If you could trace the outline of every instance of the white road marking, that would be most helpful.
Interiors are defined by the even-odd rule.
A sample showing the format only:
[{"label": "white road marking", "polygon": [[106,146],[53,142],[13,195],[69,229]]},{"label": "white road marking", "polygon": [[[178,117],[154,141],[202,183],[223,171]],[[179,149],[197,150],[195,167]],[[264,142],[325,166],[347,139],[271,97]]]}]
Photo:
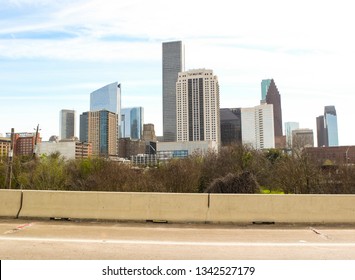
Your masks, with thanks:
[{"label": "white road marking", "polygon": [[134,245],[159,245],[182,246],[204,246],[227,247],[355,247],[355,243],[335,243],[331,242],[327,243],[322,242],[306,242],[294,242],[292,243],[288,242],[284,243],[266,242],[195,242],[173,241],[144,240],[118,240],[80,239],[49,238],[23,237],[0,237],[0,241],[14,241],[37,242],[64,243],[80,243],[103,244],[111,244]]}]

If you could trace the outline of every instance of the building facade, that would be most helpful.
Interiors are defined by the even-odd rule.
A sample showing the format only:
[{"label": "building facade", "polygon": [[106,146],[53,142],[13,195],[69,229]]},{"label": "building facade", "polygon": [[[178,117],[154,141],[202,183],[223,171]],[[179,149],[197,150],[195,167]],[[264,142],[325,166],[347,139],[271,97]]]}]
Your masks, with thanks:
[{"label": "building facade", "polygon": [[76,130],[75,121],[75,111],[73,110],[68,110],[64,109],[60,111],[60,122],[59,126],[60,128],[59,139],[73,139],[75,136],[75,128]]},{"label": "building facade", "polygon": [[317,123],[317,141],[318,147],[326,147],[339,146],[338,135],[337,115],[336,111],[335,106],[325,106],[324,111],[324,115],[322,116],[317,117],[316,121]]},{"label": "building facade", "polygon": [[273,104],[262,104],[255,107],[241,109],[241,116],[242,138],[242,143],[247,145],[251,145],[254,149],[264,149],[275,148],[274,122]]},{"label": "building facade", "polygon": [[109,157],[113,157],[117,156],[118,152],[118,115],[112,112],[105,110],[90,112],[84,112],[80,117],[80,142],[92,143],[92,151],[93,155],[98,156]]},{"label": "building facade", "polygon": [[121,133],[120,137],[123,138],[129,138],[135,140],[141,139],[143,135],[143,130],[144,114],[143,107],[135,107],[133,108],[122,108],[121,111]]},{"label": "building facade", "polygon": [[310,157],[320,165],[329,164],[340,165],[347,164],[351,165],[355,165],[355,146],[345,146],[329,147],[325,147],[321,146],[323,147],[306,148],[305,151]]},{"label": "building facade", "polygon": [[336,114],[336,111],[335,106],[325,106],[324,113],[325,128],[326,132],[327,143],[329,147],[335,146],[339,146],[338,137],[337,112]]},{"label": "building facade", "polygon": [[7,157],[11,148],[11,140],[10,138],[0,137],[0,161],[4,159],[3,158]]},{"label": "building facade", "polygon": [[177,142],[188,141],[214,141],[220,144],[220,113],[219,86],[217,76],[213,76],[213,70],[199,69],[179,73],[178,80],[176,84],[176,104],[177,126]]},{"label": "building facade", "polygon": [[90,94],[90,111],[92,112],[104,110],[117,114],[118,122],[118,137],[120,136],[121,112],[121,84],[118,84],[118,82],[114,82],[103,87],[95,91]]},{"label": "building facade", "polygon": [[292,134],[293,130],[299,129],[299,123],[297,122],[286,122],[285,125],[286,144],[286,147],[290,149],[293,147],[292,144]]},{"label": "building facade", "polygon": [[264,100],[265,100],[267,104],[273,104],[274,124],[274,132],[275,138],[278,137],[282,137],[283,135],[283,130],[282,114],[281,101],[281,97],[275,83],[273,79],[269,80],[263,80],[262,83],[262,99],[266,90],[266,95]]},{"label": "building facade", "polygon": [[163,135],[164,141],[176,141],[176,84],[178,77],[179,72],[184,71],[185,58],[184,51],[184,47],[182,41],[177,41],[173,42],[166,42],[162,44],[162,89],[163,97],[162,95],[163,102],[162,106],[163,112]]},{"label": "building facade", "polygon": [[62,157],[67,160],[74,159],[88,158],[92,155],[92,151],[91,144],[89,143],[80,142],[76,141],[62,141],[58,142],[48,141],[44,141],[39,144],[38,149],[38,153],[41,155],[48,155],[59,152]]},{"label": "building facade", "polygon": [[239,108],[221,108],[220,111],[220,121],[221,141],[221,145],[223,146],[230,145],[236,143],[242,143],[242,139],[241,116],[241,109]]},{"label": "building facade", "polygon": [[313,130],[311,129],[296,129],[292,131],[292,138],[293,148],[297,149],[301,149],[310,147],[314,147],[314,137]]},{"label": "building facade", "polygon": [[327,141],[326,131],[325,126],[324,115],[323,115],[316,117],[317,133],[317,143],[318,147],[324,147],[328,146]]}]

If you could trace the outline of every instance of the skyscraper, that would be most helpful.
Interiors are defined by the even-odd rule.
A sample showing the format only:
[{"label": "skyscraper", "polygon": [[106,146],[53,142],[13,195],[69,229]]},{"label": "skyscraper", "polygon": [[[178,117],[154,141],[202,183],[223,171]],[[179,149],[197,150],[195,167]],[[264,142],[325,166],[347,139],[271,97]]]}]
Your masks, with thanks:
[{"label": "skyscraper", "polygon": [[261,103],[266,102],[266,97],[271,81],[271,79],[264,79],[263,81],[262,79],[261,86]]},{"label": "skyscraper", "polygon": [[213,76],[213,70],[199,69],[184,72],[180,72],[178,78],[176,85],[176,104],[177,126],[177,141],[202,141],[211,140],[220,143],[220,123],[219,86],[217,76]]},{"label": "skyscraper", "polygon": [[75,135],[75,111],[73,110],[68,110],[64,109],[60,111],[60,128],[59,139],[70,139],[74,137]]},{"label": "skyscraper", "polygon": [[122,108],[121,113],[121,137],[124,138],[130,138],[135,140],[140,139],[142,138],[143,128],[143,107],[134,107],[132,108]]},{"label": "skyscraper", "polygon": [[90,111],[92,112],[96,111],[105,110],[112,112],[118,115],[118,133],[120,133],[120,129],[119,129],[121,121],[120,119],[121,115],[121,84],[114,82],[94,91],[90,95]]},{"label": "skyscraper", "polygon": [[80,141],[90,143],[92,144],[92,151],[93,155],[106,157],[113,156],[117,156],[118,138],[117,140],[118,127],[117,123],[118,119],[118,115],[112,112],[105,110],[89,112],[84,112],[80,117]]},{"label": "skyscraper", "polygon": [[316,118],[317,130],[317,143],[318,147],[324,147],[328,146],[327,141],[326,131],[325,126],[324,115],[322,115]]},{"label": "skyscraper", "polygon": [[281,97],[275,83],[273,79],[269,80],[263,80],[261,84],[262,86],[262,99],[266,90],[266,93],[265,100],[267,104],[273,104],[274,124],[274,132],[275,138],[277,137],[281,137],[283,136],[283,132],[282,127],[283,126],[282,119],[281,98]]},{"label": "skyscraper", "polygon": [[163,105],[162,103],[163,111],[163,135],[164,141],[168,142],[172,142],[176,141],[176,84],[178,77],[179,72],[184,71],[184,65],[185,61],[184,52],[184,47],[181,41],[177,41],[173,42],[166,42],[162,44],[162,82],[163,86],[162,90],[163,94]]},{"label": "skyscraper", "polygon": [[230,145],[234,143],[241,143],[242,141],[241,128],[241,109],[239,108],[222,108],[220,110],[221,142],[222,146],[226,145]]},{"label": "skyscraper", "polygon": [[334,146],[339,146],[338,139],[337,114],[336,113],[335,106],[325,106],[324,111],[324,115],[322,116],[317,117],[316,121],[317,123],[317,139],[318,147],[322,147],[323,146],[327,147]]},{"label": "skyscraper", "polygon": [[262,104],[255,107],[241,109],[241,116],[242,138],[242,143],[249,145],[256,149],[262,149],[275,148],[274,122],[273,104]]},{"label": "skyscraper", "polygon": [[292,148],[292,131],[298,129],[299,129],[299,123],[297,122],[286,122],[285,125],[286,143],[286,147],[288,148]]},{"label": "skyscraper", "polygon": [[337,116],[335,108],[335,106],[325,106],[324,113],[324,117],[326,133],[327,143],[329,147],[333,146],[337,146],[339,145],[338,140],[338,133],[337,120]]}]

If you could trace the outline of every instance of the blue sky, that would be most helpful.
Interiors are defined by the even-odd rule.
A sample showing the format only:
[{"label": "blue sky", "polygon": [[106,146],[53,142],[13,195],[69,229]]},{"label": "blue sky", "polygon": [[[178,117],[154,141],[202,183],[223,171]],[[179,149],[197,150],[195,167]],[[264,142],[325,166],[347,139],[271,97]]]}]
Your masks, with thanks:
[{"label": "blue sky", "polygon": [[341,145],[355,144],[352,110],[355,99],[353,80],[355,60],[355,44],[353,34],[355,23],[351,1],[283,1],[277,0],[261,1],[196,0],[192,1],[182,0],[178,2],[155,0],[148,1],[140,0],[121,1],[97,0],[0,0],[0,133],[4,134],[14,127],[16,131],[31,131],[40,123],[43,140],[59,133],[59,110],[64,109],[75,109],[79,118],[80,113],[89,110],[89,93],[116,80],[122,84],[122,103],[123,107],[144,106],[146,123],[154,123],[158,135],[162,135],[161,60],[161,42],[180,39],[185,43],[186,59],[186,69],[203,68],[212,69],[219,79],[221,100],[221,107],[246,107],[258,105],[260,98],[260,81],[266,78],[274,78],[282,99],[283,121],[297,121],[302,128],[312,128],[316,134],[316,117],[322,114],[325,105],[335,105],[338,115],[339,141]]}]

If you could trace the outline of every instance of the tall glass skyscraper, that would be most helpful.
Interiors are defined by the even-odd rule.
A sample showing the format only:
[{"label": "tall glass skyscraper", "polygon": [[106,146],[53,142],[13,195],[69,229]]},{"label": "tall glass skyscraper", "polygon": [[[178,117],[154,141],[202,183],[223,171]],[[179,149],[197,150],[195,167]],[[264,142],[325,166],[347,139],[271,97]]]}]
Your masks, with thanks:
[{"label": "tall glass skyscraper", "polygon": [[90,112],[100,111],[101,110],[106,110],[114,113],[118,115],[118,134],[120,131],[120,127],[121,119],[120,121],[121,113],[121,84],[118,84],[118,82],[114,82],[94,91],[90,95]]},{"label": "tall glass skyscraper", "polygon": [[325,106],[324,115],[325,126],[328,145],[329,146],[339,146],[338,139],[338,135],[337,116],[335,106]]},{"label": "tall glass skyscraper", "polygon": [[335,106],[325,106],[324,111],[324,115],[322,116],[317,117],[316,122],[317,120],[317,137],[318,147],[322,147],[323,146],[328,147],[335,146],[339,146],[338,139],[337,115],[336,113]]},{"label": "tall glass skyscraper", "polygon": [[64,109],[60,111],[60,128],[59,139],[70,139],[74,137],[75,135],[75,111],[73,110],[66,110]]},{"label": "tall glass skyscraper", "polygon": [[266,102],[266,97],[271,81],[271,79],[264,79],[263,81],[262,79],[261,86],[261,102]]},{"label": "tall glass skyscraper", "polygon": [[143,114],[143,107],[134,107],[132,108],[122,108],[121,113],[121,137],[124,138],[130,138],[135,140],[140,139],[142,138],[143,130],[144,115]]},{"label": "tall glass skyscraper", "polygon": [[181,41],[176,41],[174,42],[167,42],[162,44],[162,82],[163,86],[162,90],[163,94],[163,105],[162,103],[163,111],[163,137],[165,142],[172,142],[176,141],[177,137],[176,121],[176,84],[178,77],[178,73],[184,71],[184,64],[185,60],[184,53],[184,47]]}]

